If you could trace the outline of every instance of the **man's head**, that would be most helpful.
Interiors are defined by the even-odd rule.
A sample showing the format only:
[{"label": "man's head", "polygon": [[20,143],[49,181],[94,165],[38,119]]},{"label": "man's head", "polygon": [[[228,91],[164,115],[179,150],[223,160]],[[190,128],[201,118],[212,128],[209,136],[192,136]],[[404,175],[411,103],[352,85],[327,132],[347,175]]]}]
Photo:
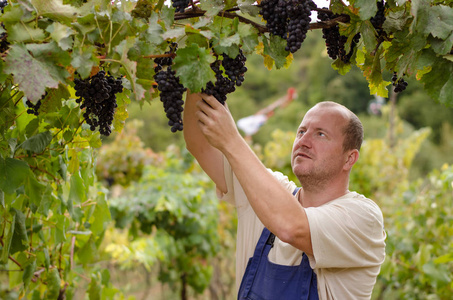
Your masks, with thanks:
[{"label": "man's head", "polygon": [[327,107],[337,108],[345,113],[348,120],[347,121],[343,128],[344,137],[343,148],[344,151],[355,149],[360,150],[363,140],[364,135],[363,128],[362,124],[359,118],[351,111],[346,107],[340,104],[330,101],[326,101],[316,104],[312,109],[316,107],[323,108],[329,108]]},{"label": "man's head", "polygon": [[344,106],[333,102],[328,101],[319,103],[309,110],[304,117],[300,125],[294,142],[291,161],[294,173],[303,185],[323,185],[335,180],[348,181],[350,170],[358,158],[360,148],[363,140],[363,128],[361,123],[357,116]]}]

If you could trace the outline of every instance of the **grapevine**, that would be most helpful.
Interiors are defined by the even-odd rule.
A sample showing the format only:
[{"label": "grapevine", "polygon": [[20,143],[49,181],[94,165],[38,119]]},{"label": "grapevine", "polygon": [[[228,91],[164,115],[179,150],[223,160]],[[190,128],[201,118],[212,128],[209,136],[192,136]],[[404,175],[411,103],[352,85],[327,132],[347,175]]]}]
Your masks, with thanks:
[{"label": "grapevine", "polygon": [[111,125],[113,121],[115,110],[117,107],[116,94],[122,92],[123,88],[122,82],[120,78],[115,79],[113,76],[104,76],[106,75],[105,71],[99,71],[97,74],[89,78],[82,80],[76,78],[74,80],[77,99],[76,102],[80,103],[80,108],[85,110],[83,116],[87,124],[90,125],[90,130],[94,132],[99,125],[99,131],[102,135],[109,136],[112,130]]}]

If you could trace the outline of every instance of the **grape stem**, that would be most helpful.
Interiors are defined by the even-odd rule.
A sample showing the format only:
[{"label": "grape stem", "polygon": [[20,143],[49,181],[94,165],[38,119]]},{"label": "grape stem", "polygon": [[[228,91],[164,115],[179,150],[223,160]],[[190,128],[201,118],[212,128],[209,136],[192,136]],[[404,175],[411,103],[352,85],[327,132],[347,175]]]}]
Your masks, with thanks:
[{"label": "grape stem", "polygon": [[[261,34],[265,33],[269,31],[267,27],[248,19],[233,12],[229,12],[234,9],[228,9],[230,10],[221,11],[217,14],[218,16],[233,19],[238,17],[239,21],[254,26]],[[317,29],[328,28],[332,27],[339,23],[347,23],[350,21],[350,17],[347,15],[341,15],[337,17],[328,21],[323,21],[314,23],[310,23],[309,30]],[[176,13],[174,19],[177,20],[187,19],[204,16],[206,11],[200,9],[195,6],[193,10],[190,10],[183,13]],[[328,13],[332,13],[330,10],[322,9],[315,9],[316,11],[320,11]]]},{"label": "grape stem", "polygon": [[168,57],[175,58],[176,56],[176,54],[174,53],[167,53],[169,54],[164,54],[148,55],[142,56],[142,58],[155,58]]}]

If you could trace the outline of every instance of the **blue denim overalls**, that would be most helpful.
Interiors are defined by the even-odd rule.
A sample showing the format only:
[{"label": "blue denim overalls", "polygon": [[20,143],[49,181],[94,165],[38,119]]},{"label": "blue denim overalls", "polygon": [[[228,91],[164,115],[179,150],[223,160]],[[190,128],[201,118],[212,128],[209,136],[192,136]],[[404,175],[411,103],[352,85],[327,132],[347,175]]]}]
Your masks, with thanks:
[{"label": "blue denim overalls", "polygon": [[[256,246],[253,257],[249,259],[248,264],[239,289],[238,296],[238,300],[302,300],[318,300],[317,282],[316,275],[309,265],[309,260],[304,252],[302,256],[302,263],[298,266],[288,266],[275,264],[268,261],[268,254],[273,245],[275,236],[265,227]],[[296,188],[292,195],[296,194],[299,188]]]}]

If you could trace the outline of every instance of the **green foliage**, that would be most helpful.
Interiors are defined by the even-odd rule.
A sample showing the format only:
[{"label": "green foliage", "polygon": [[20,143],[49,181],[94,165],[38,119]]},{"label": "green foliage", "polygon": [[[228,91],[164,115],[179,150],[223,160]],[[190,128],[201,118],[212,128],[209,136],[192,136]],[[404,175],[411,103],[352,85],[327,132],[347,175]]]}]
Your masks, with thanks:
[{"label": "green foliage", "polygon": [[[218,215],[218,204],[212,183],[194,162],[188,151],[181,155],[174,149],[166,151],[164,157],[145,167],[142,178],[122,192],[120,196],[111,199],[110,206],[113,220],[118,228],[127,228],[131,237],[135,239],[133,243],[128,243],[131,250],[128,254],[121,250],[121,246],[116,246],[117,242],[109,245],[106,249],[119,259],[121,266],[128,267],[132,261],[139,262],[149,269],[155,262],[159,262],[159,278],[162,282],[174,285],[183,280],[199,294],[208,286],[212,271],[212,268],[208,262],[217,253],[219,242],[217,229]],[[143,245],[153,245],[148,249],[144,250]],[[144,251],[146,255],[138,255]]]},{"label": "green foliage", "polygon": [[387,233],[386,248],[387,256],[382,268],[374,293],[381,299],[449,299],[452,293],[453,271],[453,243],[451,239],[453,232],[452,204],[453,184],[453,167],[445,165],[441,170],[434,170],[425,180],[421,179],[415,182],[406,190],[396,193],[385,201],[384,208],[385,225]]},{"label": "green foliage", "polygon": [[108,185],[118,184],[125,186],[129,185],[133,181],[138,181],[142,176],[144,167],[158,157],[151,149],[145,149],[143,143],[137,135],[137,130],[143,126],[143,122],[136,120],[132,120],[132,122],[128,122],[123,131],[115,135],[114,140],[100,148],[96,165],[96,174],[99,179],[104,179]]},{"label": "green foliage", "polygon": [[407,188],[409,171],[414,158],[422,143],[428,136],[431,132],[429,128],[425,128],[414,132],[409,137],[398,139],[395,145],[391,145],[389,139],[366,139],[360,151],[360,158],[353,168],[350,178],[350,189],[358,191],[368,197],[373,196],[377,198],[394,193],[395,191]]}]

